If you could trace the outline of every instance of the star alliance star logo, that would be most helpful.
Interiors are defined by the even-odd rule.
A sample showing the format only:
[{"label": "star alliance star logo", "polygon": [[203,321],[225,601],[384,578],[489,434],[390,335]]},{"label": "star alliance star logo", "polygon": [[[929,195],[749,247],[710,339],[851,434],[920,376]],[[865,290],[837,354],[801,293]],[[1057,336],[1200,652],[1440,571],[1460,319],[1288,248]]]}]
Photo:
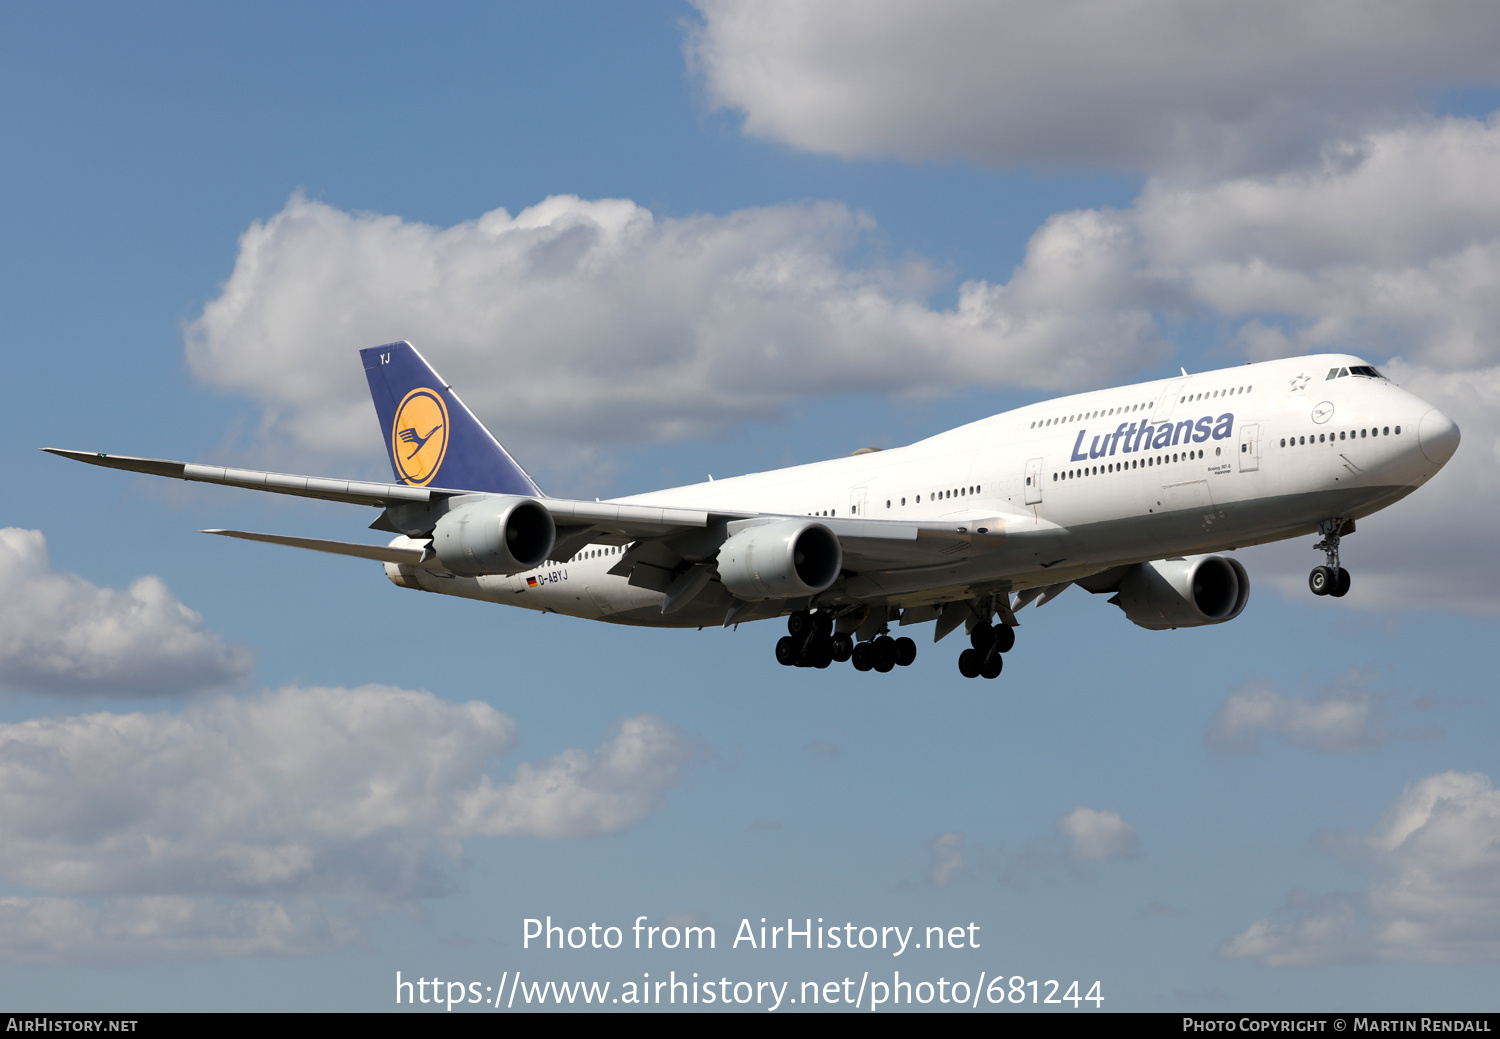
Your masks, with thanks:
[{"label": "star alliance star logo", "polygon": [[1299,374],[1291,380],[1291,388],[1294,392],[1304,390],[1309,382],[1309,376],[1305,374]]}]

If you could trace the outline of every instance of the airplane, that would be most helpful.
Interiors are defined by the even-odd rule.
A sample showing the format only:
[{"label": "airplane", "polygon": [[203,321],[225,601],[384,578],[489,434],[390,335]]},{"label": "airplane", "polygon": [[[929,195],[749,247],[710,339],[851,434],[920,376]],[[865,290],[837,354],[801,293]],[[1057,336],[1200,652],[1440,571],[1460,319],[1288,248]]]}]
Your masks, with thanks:
[{"label": "airplane", "polygon": [[1307,355],[1076,394],[1018,408],[894,449],[863,448],[846,457],[602,501],[547,496],[411,344],[400,341],[359,351],[396,483],[338,480],[55,448],[42,450],[82,462],[146,474],[358,504],[382,510],[369,527],[396,535],[386,546],[219,529],[207,533],[380,561],[396,586],[620,624],[697,628],[787,617],[787,633],[774,647],[782,665],[824,668],[837,661],[885,674],[916,659],[916,642],[891,630],[934,621],[934,643],[962,626],[970,637],[957,662],[963,677],[998,678],[1025,605],[1040,607],[1073,585],[1104,595],[1140,627],[1157,630],[1225,623],[1243,613],[1249,597],[1249,574],[1229,552],[1245,546],[1316,534],[1325,559],[1308,577],[1314,595],[1344,596],[1352,583],[1340,560],[1341,542],[1361,520],[1403,498],[1435,475],[1457,449],[1461,434],[1451,419],[1352,354]]}]

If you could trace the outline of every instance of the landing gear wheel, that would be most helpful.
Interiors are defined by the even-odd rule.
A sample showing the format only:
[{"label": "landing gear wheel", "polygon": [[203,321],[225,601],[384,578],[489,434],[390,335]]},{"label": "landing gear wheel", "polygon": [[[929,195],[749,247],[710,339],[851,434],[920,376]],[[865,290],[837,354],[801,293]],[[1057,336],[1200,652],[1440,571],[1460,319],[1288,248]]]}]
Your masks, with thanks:
[{"label": "landing gear wheel", "polygon": [[795,665],[800,654],[800,646],[799,641],[791,636],[784,636],[776,643],[775,654],[777,662],[785,666]]},{"label": "landing gear wheel", "polygon": [[996,651],[1000,653],[1009,652],[1014,646],[1016,638],[1014,628],[1006,624],[993,629],[994,633]]},{"label": "landing gear wheel", "polygon": [[832,638],[832,660],[836,662],[844,662],[849,660],[854,650],[854,644],[852,638],[848,635],[839,635]]},{"label": "landing gear wheel", "polygon": [[871,670],[874,665],[874,652],[871,643],[863,642],[854,647],[851,655],[854,668],[859,671],[863,672]]},{"label": "landing gear wheel", "polygon": [[1340,597],[1346,595],[1350,587],[1350,575],[1341,566],[1339,557],[1341,537],[1354,531],[1354,520],[1345,518],[1331,518],[1318,522],[1318,532],[1324,539],[1314,546],[1315,550],[1322,551],[1326,554],[1326,565],[1314,568],[1309,577],[1309,587],[1315,595],[1329,595]]},{"label": "landing gear wheel", "polygon": [[918,652],[915,642],[910,637],[901,637],[895,640],[896,654],[896,664],[903,667],[912,665]]},{"label": "landing gear wheel", "polygon": [[1320,596],[1328,595],[1332,589],[1336,587],[1337,579],[1329,567],[1319,566],[1312,569],[1309,576],[1309,587],[1313,594]]},{"label": "landing gear wheel", "polygon": [[996,637],[995,629],[988,623],[974,625],[970,632],[970,640],[972,648],[982,654],[988,651]]},{"label": "landing gear wheel", "polygon": [[998,678],[1003,668],[1003,658],[997,650],[989,654],[985,659],[980,668],[980,674],[983,678],[991,680]]},{"label": "landing gear wheel", "polygon": [[812,626],[812,616],[806,611],[799,611],[788,615],[787,624],[788,633],[793,636],[804,636]]},{"label": "landing gear wheel", "polygon": [[1328,594],[1334,597],[1342,597],[1347,594],[1351,586],[1351,578],[1348,571],[1341,567],[1338,570],[1338,574],[1335,586]]},{"label": "landing gear wheel", "polygon": [[959,656],[958,667],[961,674],[966,678],[979,678],[983,658],[977,651],[971,648],[963,651]]},{"label": "landing gear wheel", "polygon": [[897,662],[897,651],[895,640],[886,635],[875,639],[873,644],[874,664],[875,670],[881,673],[887,673],[895,667]]}]

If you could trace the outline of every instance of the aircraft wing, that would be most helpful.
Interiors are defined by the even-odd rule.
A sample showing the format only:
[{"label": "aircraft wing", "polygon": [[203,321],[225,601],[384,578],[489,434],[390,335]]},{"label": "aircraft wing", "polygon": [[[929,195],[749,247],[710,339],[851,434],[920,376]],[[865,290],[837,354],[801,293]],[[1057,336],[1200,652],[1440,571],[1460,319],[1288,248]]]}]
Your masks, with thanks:
[{"label": "aircraft wing", "polygon": [[[438,501],[445,498],[486,492],[313,477],[58,448],[42,448],[49,453],[94,465],[151,475],[378,507]],[[679,530],[706,527],[711,519],[708,511],[657,506],[567,500],[540,496],[533,498],[550,512],[561,533],[564,529],[585,530],[632,539],[662,536]],[[733,513],[727,519],[749,515]]]},{"label": "aircraft wing", "polygon": [[[637,560],[671,568],[682,562],[674,538],[724,522],[732,532],[740,526],[806,517],[795,515],[686,508],[658,505],[573,500],[536,496],[532,499],[550,512],[559,531],[555,558],[567,559],[589,543],[638,543],[617,569],[626,577]],[[859,572],[884,571],[942,565],[973,550],[1003,549],[1019,519],[1031,534],[1045,534],[1031,515],[1011,517],[965,512],[944,518],[911,521],[848,517],[820,517],[815,520],[831,529],[841,540],[848,570]],[[42,448],[46,452],[90,464],[132,472],[382,508],[487,493],[458,489],[324,478],[58,448]],[[392,558],[388,548],[370,546],[372,555],[351,544],[217,530],[226,535],[394,562],[414,563],[418,561]]]}]

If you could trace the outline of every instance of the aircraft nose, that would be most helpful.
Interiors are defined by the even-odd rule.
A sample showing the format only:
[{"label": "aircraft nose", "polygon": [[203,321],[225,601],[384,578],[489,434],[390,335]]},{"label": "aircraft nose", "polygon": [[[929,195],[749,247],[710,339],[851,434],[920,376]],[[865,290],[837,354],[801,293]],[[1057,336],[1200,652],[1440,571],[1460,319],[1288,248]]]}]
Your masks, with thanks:
[{"label": "aircraft nose", "polygon": [[1455,452],[1460,440],[1460,431],[1454,422],[1439,409],[1434,408],[1425,413],[1419,423],[1419,445],[1424,455],[1431,461],[1439,465],[1445,464]]}]

